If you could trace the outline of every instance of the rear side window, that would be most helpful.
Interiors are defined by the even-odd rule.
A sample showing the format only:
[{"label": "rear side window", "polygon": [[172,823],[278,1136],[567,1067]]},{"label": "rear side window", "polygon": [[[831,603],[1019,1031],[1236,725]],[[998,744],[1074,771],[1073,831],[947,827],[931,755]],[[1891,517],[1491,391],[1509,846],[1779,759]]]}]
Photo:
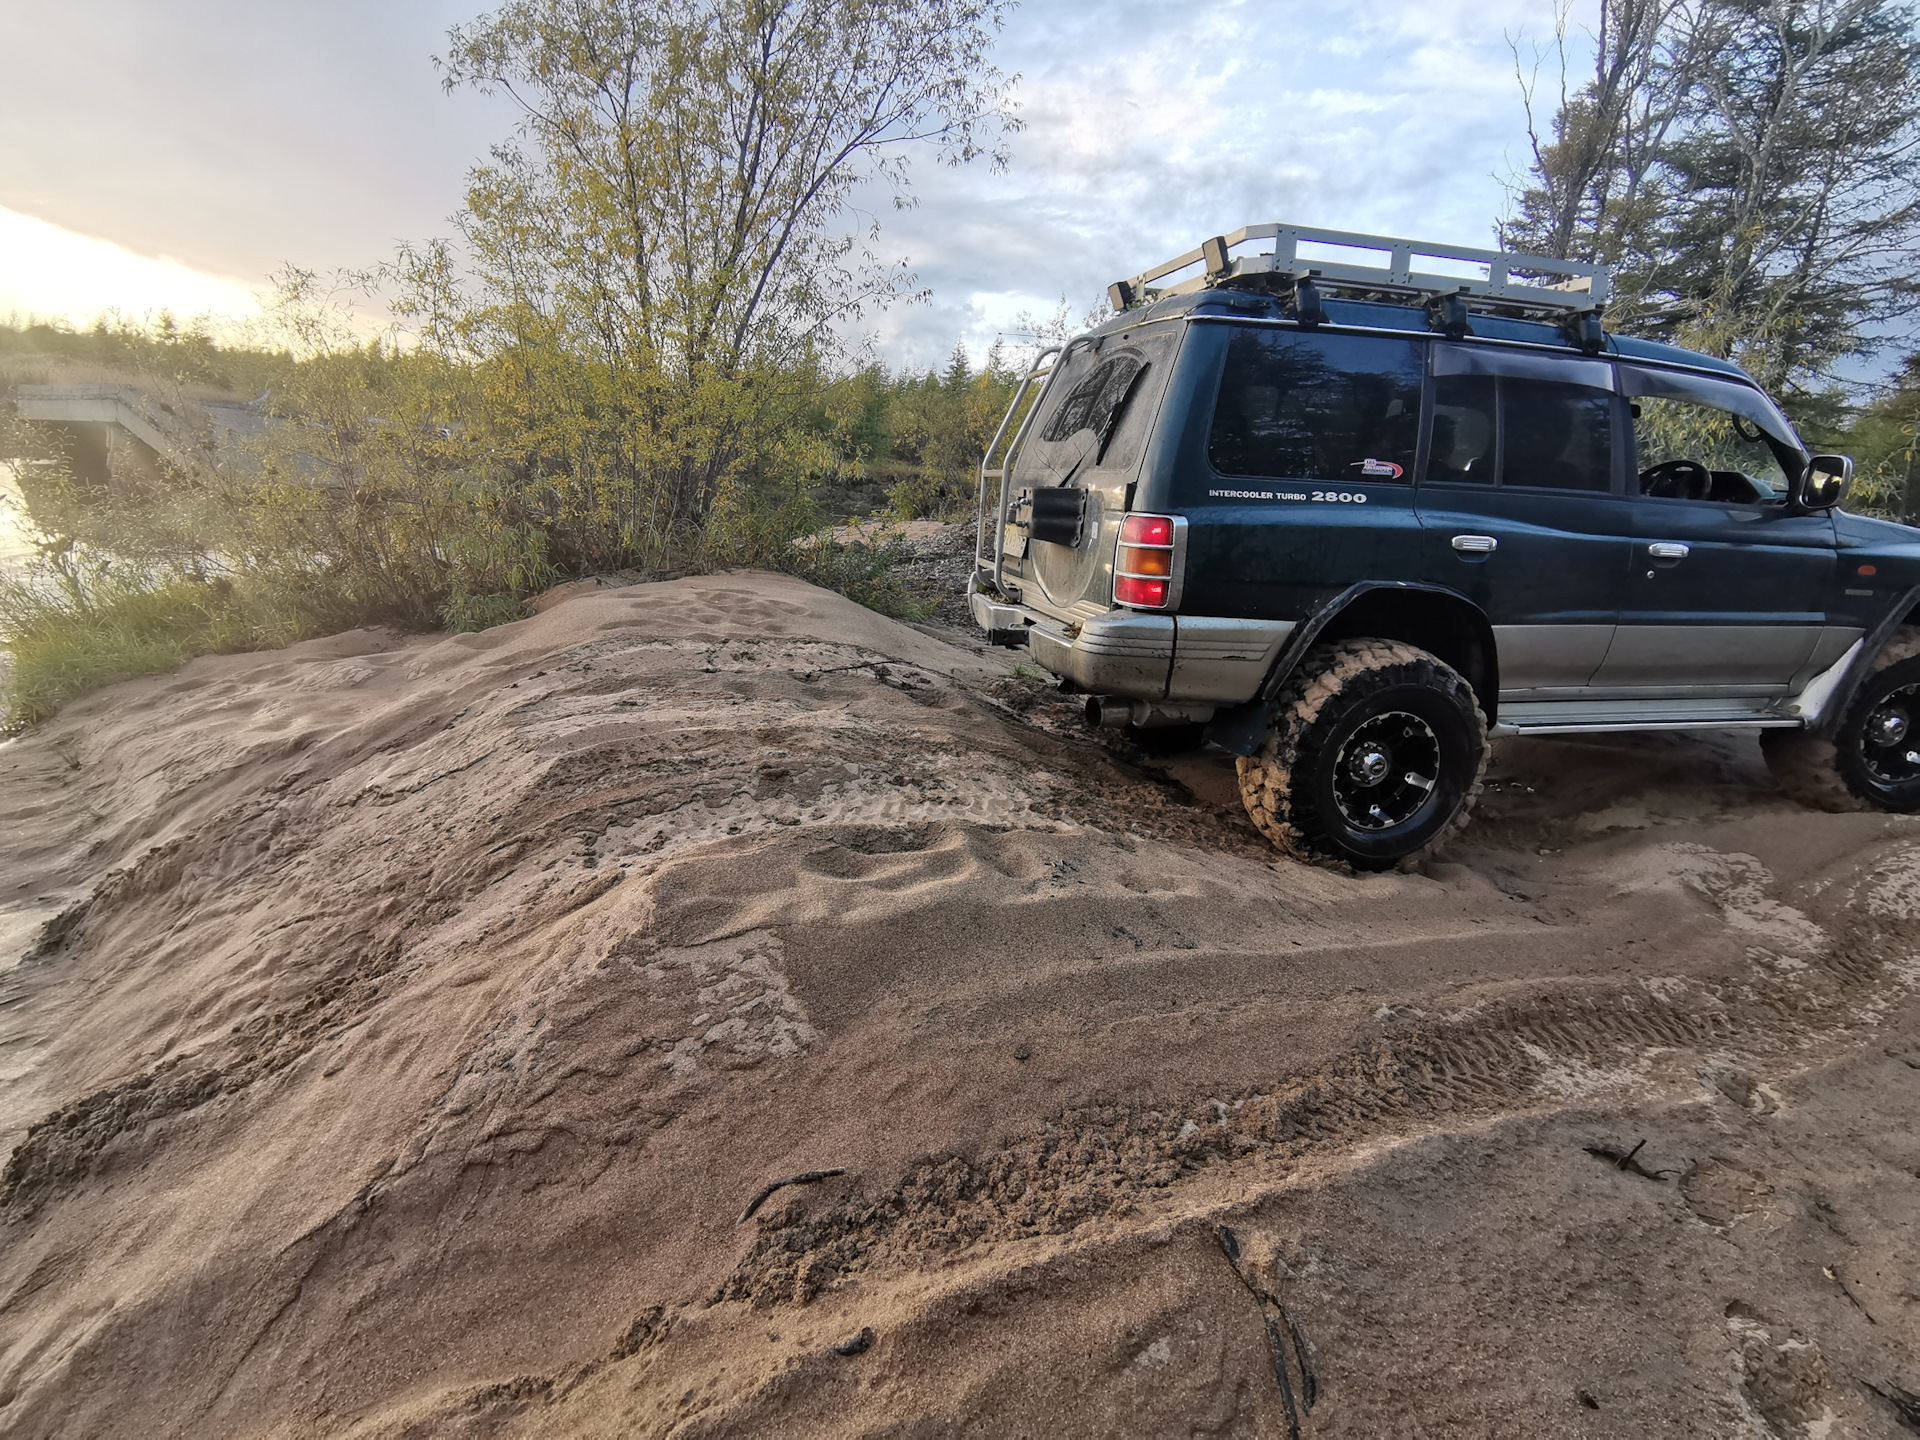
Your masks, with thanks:
[{"label": "rear side window", "polygon": [[1411,479],[1425,365],[1420,342],[1393,338],[1250,329],[1238,332],[1229,343],[1209,438],[1209,459],[1223,475],[1338,481]]},{"label": "rear side window", "polygon": [[1507,375],[1449,374],[1436,377],[1433,418],[1426,477],[1430,481],[1605,492],[1612,488],[1614,395],[1585,385]]},{"label": "rear side window", "polygon": [[1500,379],[1502,410],[1501,483],[1505,485],[1605,492],[1612,486],[1612,394],[1577,385],[1507,376]]},{"label": "rear side window", "polygon": [[1463,374],[1436,377],[1432,437],[1427,475],[1433,481],[1493,484],[1497,452],[1497,381],[1491,376]]}]

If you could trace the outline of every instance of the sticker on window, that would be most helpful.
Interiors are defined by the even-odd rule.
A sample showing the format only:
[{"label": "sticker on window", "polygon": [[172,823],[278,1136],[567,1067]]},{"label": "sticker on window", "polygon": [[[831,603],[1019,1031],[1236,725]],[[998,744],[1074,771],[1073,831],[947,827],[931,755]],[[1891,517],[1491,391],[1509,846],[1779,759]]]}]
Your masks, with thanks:
[{"label": "sticker on window", "polygon": [[1403,476],[1403,467],[1396,463],[1369,457],[1362,460],[1358,467],[1362,475],[1398,480]]}]

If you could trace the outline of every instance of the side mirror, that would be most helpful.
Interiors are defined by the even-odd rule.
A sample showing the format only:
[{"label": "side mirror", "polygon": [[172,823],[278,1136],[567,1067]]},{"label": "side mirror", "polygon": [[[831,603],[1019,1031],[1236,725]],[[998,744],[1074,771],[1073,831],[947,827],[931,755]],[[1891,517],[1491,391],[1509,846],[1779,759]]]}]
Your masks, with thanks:
[{"label": "side mirror", "polygon": [[1842,503],[1849,491],[1854,474],[1854,463],[1851,457],[1827,454],[1812,456],[1808,463],[1800,485],[1798,499],[1801,507],[1810,511],[1830,510]]}]

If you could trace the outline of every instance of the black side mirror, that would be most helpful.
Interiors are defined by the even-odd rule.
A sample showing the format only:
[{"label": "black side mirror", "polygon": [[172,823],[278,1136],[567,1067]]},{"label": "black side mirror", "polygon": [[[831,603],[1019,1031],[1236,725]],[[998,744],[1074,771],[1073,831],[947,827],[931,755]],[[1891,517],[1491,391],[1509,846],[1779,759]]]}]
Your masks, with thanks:
[{"label": "black side mirror", "polygon": [[1813,456],[1807,464],[1799,486],[1797,499],[1801,508],[1810,511],[1831,510],[1842,503],[1850,489],[1854,474],[1854,463],[1851,457],[1827,454]]}]

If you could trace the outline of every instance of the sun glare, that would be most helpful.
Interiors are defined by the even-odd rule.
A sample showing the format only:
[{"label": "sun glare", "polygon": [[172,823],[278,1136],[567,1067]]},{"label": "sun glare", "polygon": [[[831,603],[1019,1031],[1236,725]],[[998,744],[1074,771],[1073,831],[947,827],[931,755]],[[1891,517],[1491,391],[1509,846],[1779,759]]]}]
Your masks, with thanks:
[{"label": "sun glare", "polygon": [[42,220],[0,207],[0,316],[58,320],[85,327],[109,311],[133,318],[147,318],[164,309],[182,320],[203,315],[230,321],[255,318],[261,311],[258,296],[244,282],[199,271],[170,258],[145,256],[110,241],[79,234]]}]

